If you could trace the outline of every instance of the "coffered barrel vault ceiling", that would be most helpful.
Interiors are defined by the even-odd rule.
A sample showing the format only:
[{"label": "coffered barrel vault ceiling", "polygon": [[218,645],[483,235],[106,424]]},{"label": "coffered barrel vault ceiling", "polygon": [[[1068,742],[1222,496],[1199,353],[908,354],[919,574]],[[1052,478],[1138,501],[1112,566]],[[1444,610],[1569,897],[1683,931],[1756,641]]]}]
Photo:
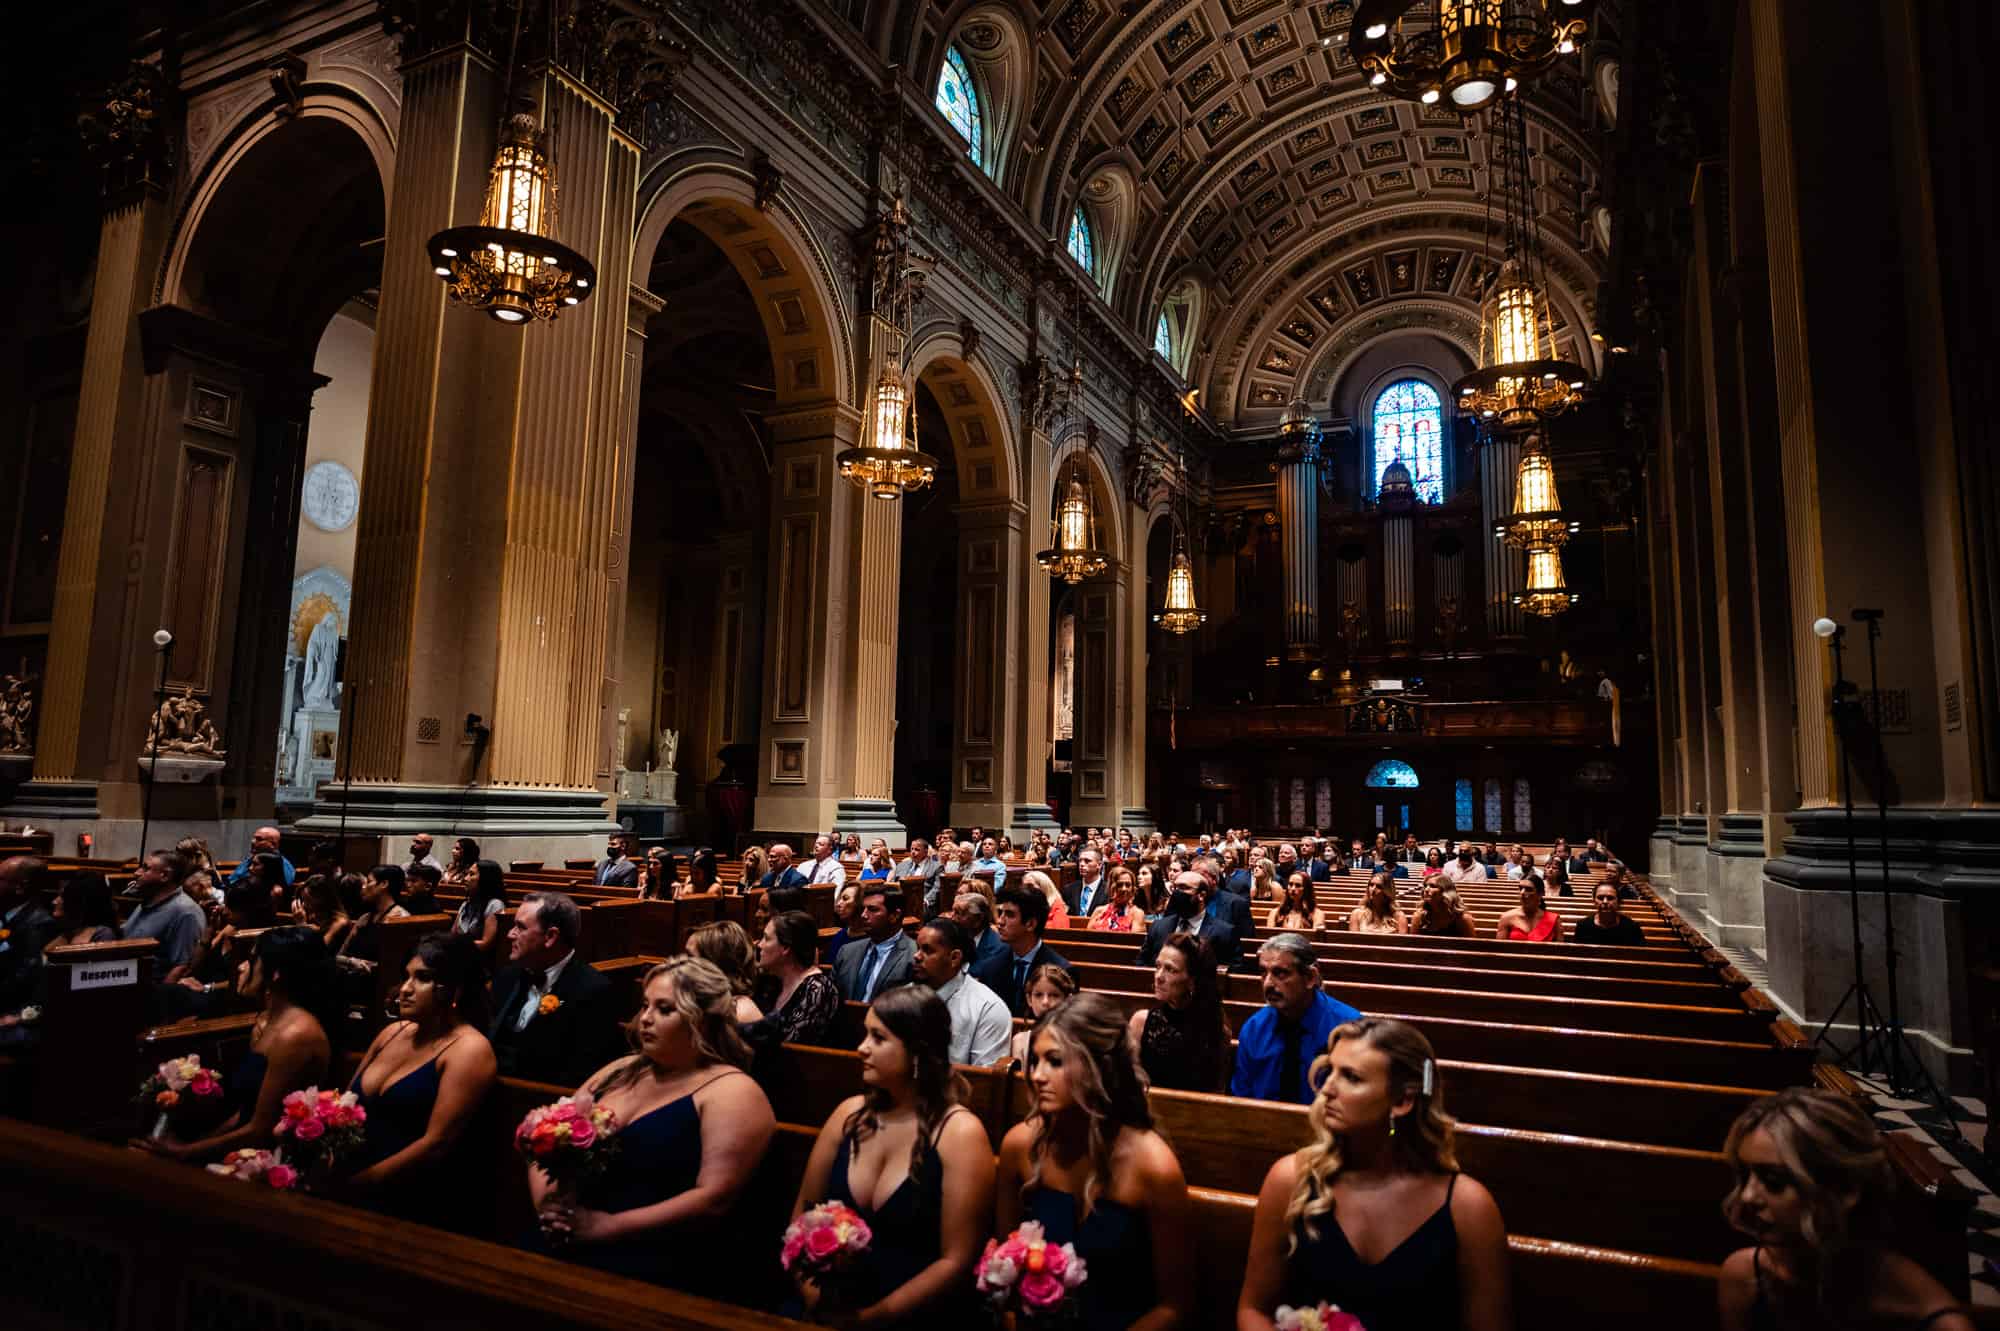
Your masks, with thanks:
[{"label": "coffered barrel vault ceiling", "polygon": [[[881,57],[935,72],[948,41],[991,42],[994,10],[1011,13],[1032,44],[1034,70],[1025,123],[998,179],[1046,235],[1060,235],[1073,206],[1111,176],[1136,182],[1136,218],[1108,300],[1124,322],[1148,338],[1164,298],[1192,279],[1207,295],[1188,376],[1215,417],[1247,427],[1269,422],[1295,394],[1323,405],[1342,357],[1400,329],[1427,329],[1470,352],[1476,340],[1479,281],[1492,260],[1485,238],[1490,135],[1484,118],[1387,98],[1368,88],[1346,48],[1352,6],[1344,0],[1017,0],[1012,4],[875,0],[860,21]],[[1588,222],[1598,187],[1592,94],[1581,54],[1535,85],[1529,149],[1562,355],[1596,367],[1598,355],[1587,337],[1603,254]],[[1599,6],[1599,50],[1604,49],[1613,6]]]}]

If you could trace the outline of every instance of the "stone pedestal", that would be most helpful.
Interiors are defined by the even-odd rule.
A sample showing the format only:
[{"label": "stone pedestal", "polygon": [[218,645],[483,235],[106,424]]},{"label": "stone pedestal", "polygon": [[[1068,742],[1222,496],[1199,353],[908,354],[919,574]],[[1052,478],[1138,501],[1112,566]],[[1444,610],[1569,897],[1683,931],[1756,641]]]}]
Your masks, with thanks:
[{"label": "stone pedestal", "polygon": [[141,756],[136,761],[141,776],[161,784],[197,784],[216,778],[226,766],[225,759],[163,753],[156,758],[150,755]]},{"label": "stone pedestal", "polygon": [[620,800],[616,816],[619,824],[642,841],[653,842],[683,840],[687,831],[687,811],[678,805],[644,800]]},{"label": "stone pedestal", "polygon": [[279,799],[290,802],[311,802],[321,782],[334,778],[338,745],[340,715],[337,710],[301,707],[295,711],[288,731],[287,752],[289,762],[279,794]]}]

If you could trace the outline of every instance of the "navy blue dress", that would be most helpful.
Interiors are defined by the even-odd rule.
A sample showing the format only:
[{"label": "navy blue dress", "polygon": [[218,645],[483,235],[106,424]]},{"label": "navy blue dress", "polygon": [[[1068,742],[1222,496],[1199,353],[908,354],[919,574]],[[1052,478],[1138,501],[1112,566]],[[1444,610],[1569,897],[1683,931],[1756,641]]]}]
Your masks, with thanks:
[{"label": "navy blue dress", "polygon": [[1306,1234],[1302,1222],[1296,1229],[1298,1244],[1286,1264],[1284,1302],[1297,1306],[1328,1302],[1359,1318],[1368,1331],[1448,1331],[1461,1325],[1456,1233],[1449,1206],[1457,1175],[1453,1175],[1443,1204],[1417,1230],[1377,1263],[1365,1263],[1356,1255],[1332,1213],[1316,1217],[1317,1239]]},{"label": "navy blue dress", "polygon": [[1086,1281],[1073,1294],[1081,1317],[1077,1324],[1095,1331],[1122,1331],[1157,1306],[1158,1298],[1149,1230],[1141,1210],[1100,1197],[1088,1218],[1077,1221],[1078,1201],[1072,1194],[1042,1185],[1028,1197],[1026,1218],[1042,1223],[1046,1240],[1054,1244],[1071,1243],[1086,1265]]},{"label": "navy blue dress", "polygon": [[[428,1061],[371,1095],[361,1090],[366,1063],[358,1070],[348,1089],[357,1095],[367,1115],[362,1142],[347,1168],[356,1174],[407,1149],[426,1134],[442,1086],[441,1057],[455,1040],[443,1045]],[[352,1200],[378,1212],[444,1228],[461,1229],[468,1223],[478,1189],[451,1168],[459,1152],[402,1171],[378,1188],[356,1194]]]},{"label": "navy blue dress", "polygon": [[227,1106],[231,1114],[240,1116],[238,1122],[247,1126],[254,1117],[268,1065],[265,1054],[251,1050],[242,1055],[226,1079],[225,1092]]}]

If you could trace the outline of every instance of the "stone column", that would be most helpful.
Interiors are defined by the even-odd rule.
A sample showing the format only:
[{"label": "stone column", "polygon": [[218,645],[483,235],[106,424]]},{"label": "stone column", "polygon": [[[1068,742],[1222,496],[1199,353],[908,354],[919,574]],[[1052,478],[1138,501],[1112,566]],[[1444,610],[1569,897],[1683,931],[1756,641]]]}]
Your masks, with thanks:
[{"label": "stone column", "polygon": [[1283,541],[1283,567],[1285,583],[1284,635],[1286,659],[1290,662],[1311,662],[1320,656],[1319,607],[1319,502],[1322,466],[1321,443],[1315,428],[1313,434],[1286,441],[1277,452],[1277,496]]},{"label": "stone column", "polygon": [[1076,696],[1072,768],[1071,824],[1114,827],[1124,807],[1124,781],[1127,773],[1126,722],[1127,669],[1124,652],[1129,615],[1128,566],[1122,558],[1114,557],[1109,568],[1097,577],[1085,580],[1077,589]]},{"label": "stone column", "polygon": [[[1028,509],[1014,500],[960,506],[955,509],[959,530],[957,616],[953,641],[958,644],[953,725],[951,815],[956,823],[1011,828],[1018,826],[1026,766],[1022,755],[1031,733],[1025,714],[1028,677],[1039,664],[1016,650],[1033,565],[1027,542]],[[1048,580],[1035,568],[1033,576]]]},{"label": "stone column", "polygon": [[1018,802],[1006,821],[1017,844],[1038,827],[1053,833],[1059,827],[1047,804],[1047,780],[1053,751],[1052,708],[1051,579],[1033,562],[1034,540],[1048,530],[1048,505],[1053,497],[1052,442],[1044,431],[1028,423],[1021,432],[1025,460],[1025,494],[1035,497],[1023,515],[1025,526],[1012,563],[1023,592],[1010,639],[1015,658],[1013,730],[1005,760],[1014,767]]},{"label": "stone column", "polygon": [[1480,474],[1483,531],[1487,542],[1484,560],[1488,635],[1495,637],[1520,637],[1523,632],[1523,612],[1512,600],[1524,588],[1525,578],[1525,553],[1491,536],[1496,525],[1505,521],[1512,513],[1520,446],[1513,434],[1495,429],[1478,450]]},{"label": "stone column", "polygon": [[1147,726],[1146,709],[1149,638],[1148,634],[1147,545],[1150,533],[1145,509],[1133,504],[1125,505],[1125,524],[1128,535],[1122,629],[1125,644],[1121,715],[1123,727],[1121,798],[1116,825],[1130,827],[1139,836],[1157,829],[1152,811],[1145,806]]}]

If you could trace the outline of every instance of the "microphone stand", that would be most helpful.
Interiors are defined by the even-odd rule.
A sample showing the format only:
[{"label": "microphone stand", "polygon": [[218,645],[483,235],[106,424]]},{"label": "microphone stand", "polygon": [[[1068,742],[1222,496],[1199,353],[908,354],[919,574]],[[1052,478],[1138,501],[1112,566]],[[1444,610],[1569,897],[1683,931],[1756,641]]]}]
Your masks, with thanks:
[{"label": "microphone stand", "polygon": [[170,635],[165,642],[158,645],[159,663],[155,693],[155,712],[151,721],[152,743],[143,796],[142,827],[134,863],[143,867],[147,853],[146,844],[150,828],[150,812],[154,787],[156,783],[160,736],[159,711],[164,702],[167,675],[172,651],[173,640]]},{"label": "microphone stand", "polygon": [[[1848,865],[1851,943],[1855,978],[1816,1035],[1815,1044],[1831,1051],[1837,1062],[1852,1064],[1857,1070],[1868,1067],[1874,1051],[1886,1036],[1886,1025],[1866,983],[1859,902],[1858,857],[1855,828],[1852,760],[1842,716],[1859,707],[1854,687],[1844,675],[1844,626],[1836,626],[1828,639],[1837,676],[1830,700],[1836,742],[1840,752]],[[1856,1041],[1850,1049],[1841,1049],[1832,1032],[1849,1001],[1855,1004]]]}]

